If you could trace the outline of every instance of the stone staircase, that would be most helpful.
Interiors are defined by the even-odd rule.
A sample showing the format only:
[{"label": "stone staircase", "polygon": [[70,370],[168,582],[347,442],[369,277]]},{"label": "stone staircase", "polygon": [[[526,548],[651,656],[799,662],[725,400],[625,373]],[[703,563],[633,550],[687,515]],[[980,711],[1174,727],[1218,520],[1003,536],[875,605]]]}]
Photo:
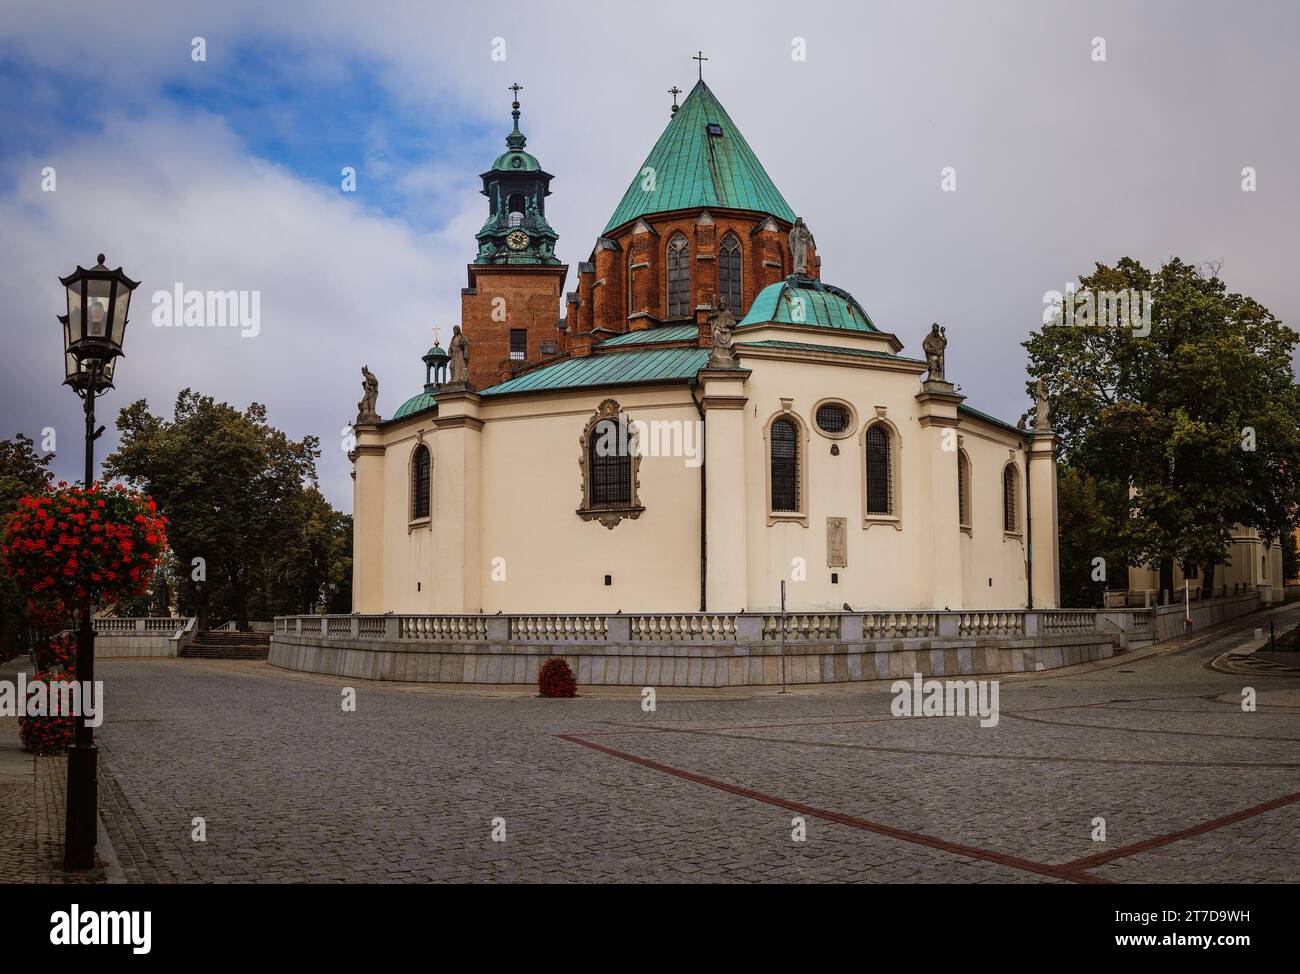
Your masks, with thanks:
[{"label": "stone staircase", "polygon": [[227,631],[198,632],[191,643],[180,652],[181,658],[212,659],[266,660],[269,655],[270,633]]}]

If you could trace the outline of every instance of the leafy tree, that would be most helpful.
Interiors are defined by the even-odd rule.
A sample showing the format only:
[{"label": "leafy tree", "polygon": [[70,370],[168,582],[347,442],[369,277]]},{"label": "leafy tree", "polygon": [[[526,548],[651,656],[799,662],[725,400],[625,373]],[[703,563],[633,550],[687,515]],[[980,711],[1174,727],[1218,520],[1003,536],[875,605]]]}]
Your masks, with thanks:
[{"label": "leafy tree", "polygon": [[[17,509],[19,498],[46,493],[52,486],[53,476],[48,468],[55,454],[39,454],[34,448],[33,439],[18,433],[13,439],[0,441],[0,524]],[[0,560],[0,660],[17,651],[31,649],[31,632],[26,620],[25,600]]]},{"label": "leafy tree", "polygon": [[250,603],[265,579],[267,558],[295,542],[293,524],[283,513],[298,496],[307,480],[315,478],[315,460],[319,455],[318,438],[309,435],[296,442],[268,424],[265,406],[255,403],[242,410],[187,389],[178,394],[171,422],[150,413],[145,399],[122,409],[116,425],[122,434],[119,448],[105,460],[106,473],[145,487],[170,520],[169,539],[177,562],[181,603],[196,608],[200,626],[206,628],[213,610],[233,615],[241,629],[247,629]]},{"label": "leafy tree", "polygon": [[309,486],[285,502],[281,510],[292,537],[268,562],[270,580],[263,611],[268,615],[312,612],[319,608],[342,612],[351,612],[351,517],[335,510],[315,486]]},{"label": "leafy tree", "polygon": [[1290,360],[1300,336],[1252,298],[1228,291],[1215,266],[1201,269],[1173,258],[1154,273],[1126,256],[1112,267],[1100,264],[1080,284],[1092,292],[1133,290],[1152,294],[1151,333],[1141,338],[1133,328],[1044,326],[1024,343],[1030,357],[1030,388],[1041,377],[1052,401],[1053,424],[1062,438],[1062,458],[1070,466],[1095,478],[1116,528],[1116,549],[1129,563],[1158,565],[1162,590],[1172,590],[1175,563],[1201,565],[1206,589],[1213,586],[1214,566],[1222,563],[1233,523],[1254,527],[1271,540],[1295,523],[1300,484],[1300,401]]},{"label": "leafy tree", "polygon": [[1117,524],[1111,512],[1121,505],[1106,496],[1107,486],[1089,474],[1074,467],[1062,464],[1058,468],[1058,511],[1060,578],[1062,605],[1102,607],[1108,583],[1122,576],[1127,567],[1123,554],[1116,548]]}]

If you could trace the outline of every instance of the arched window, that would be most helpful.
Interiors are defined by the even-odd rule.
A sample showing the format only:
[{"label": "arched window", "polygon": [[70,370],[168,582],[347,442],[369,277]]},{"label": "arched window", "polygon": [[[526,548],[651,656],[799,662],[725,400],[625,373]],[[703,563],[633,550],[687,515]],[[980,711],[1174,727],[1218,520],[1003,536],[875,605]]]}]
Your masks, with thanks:
[{"label": "arched window", "polygon": [[770,451],[770,482],[771,511],[776,512],[800,512],[800,459],[798,423],[787,417],[780,417],[772,422],[769,433]]},{"label": "arched window", "polygon": [[519,226],[523,221],[525,206],[524,195],[517,193],[510,195],[508,203],[508,222],[511,227]]},{"label": "arched window", "polygon": [[608,398],[601,402],[582,433],[579,461],[582,472],[582,492],[577,514],[584,520],[598,520],[611,530],[624,518],[637,518],[644,509],[639,500],[639,474],[640,454],[635,431],[637,426],[626,417],[617,401]]},{"label": "arched window", "polygon": [[625,423],[618,419],[603,419],[594,425],[588,435],[589,507],[625,507],[631,503],[632,453],[629,443],[629,432]]},{"label": "arched window", "polygon": [[634,277],[634,256],[631,248],[629,245],[627,261],[626,289],[627,299],[627,312],[629,316],[635,312],[633,287]]},{"label": "arched window", "polygon": [[894,515],[893,462],[891,432],[884,422],[877,422],[867,429],[865,438],[866,454],[866,490],[868,515]]},{"label": "arched window", "polygon": [[667,250],[667,318],[688,317],[691,313],[691,290],[689,256],[689,249],[686,237],[678,232],[670,241]]},{"label": "arched window", "polygon": [[972,526],[970,490],[971,479],[970,472],[970,462],[965,450],[958,450],[958,492],[959,514],[959,527],[969,530]]},{"label": "arched window", "polygon": [[738,318],[742,316],[742,251],[738,240],[733,233],[728,233],[722,240],[718,255],[720,302],[730,309]]},{"label": "arched window", "polygon": [[421,444],[416,447],[412,459],[412,488],[411,515],[412,519],[426,518],[430,516],[431,504],[431,470],[430,453],[427,445]]},{"label": "arched window", "polygon": [[1019,493],[1018,484],[1018,473],[1014,463],[1009,463],[1004,467],[1003,478],[1004,532],[1012,533],[1018,533],[1020,522],[1018,512]]}]

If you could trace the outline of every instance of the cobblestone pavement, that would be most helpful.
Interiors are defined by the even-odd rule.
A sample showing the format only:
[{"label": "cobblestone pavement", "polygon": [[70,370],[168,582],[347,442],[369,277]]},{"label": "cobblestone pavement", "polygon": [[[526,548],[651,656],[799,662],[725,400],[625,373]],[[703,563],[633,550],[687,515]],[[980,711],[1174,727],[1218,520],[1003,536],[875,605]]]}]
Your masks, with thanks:
[{"label": "cobblestone pavement", "polygon": [[[1030,675],[1002,681],[1000,723],[983,729],[976,718],[894,719],[887,684],[715,698],[661,692],[656,713],[642,713],[639,695],[558,700],[359,682],[356,713],[340,709],[342,680],[285,673],[262,663],[107,661],[96,672],[107,684],[107,723],[102,733],[102,811],[126,879],[144,881],[632,881],[1099,882],[1300,881],[1300,677],[1257,676],[1258,710],[1240,708],[1244,678],[1205,666],[1259,622],[1251,616],[1176,653],[1115,661],[1056,677]],[[806,820],[806,842],[791,840],[795,817]],[[492,842],[493,819],[504,819],[506,841]],[[193,841],[194,818],[205,819],[206,841]],[[1092,840],[1097,818],[1105,818],[1106,841]],[[1300,605],[1275,617],[1300,622]]]}]

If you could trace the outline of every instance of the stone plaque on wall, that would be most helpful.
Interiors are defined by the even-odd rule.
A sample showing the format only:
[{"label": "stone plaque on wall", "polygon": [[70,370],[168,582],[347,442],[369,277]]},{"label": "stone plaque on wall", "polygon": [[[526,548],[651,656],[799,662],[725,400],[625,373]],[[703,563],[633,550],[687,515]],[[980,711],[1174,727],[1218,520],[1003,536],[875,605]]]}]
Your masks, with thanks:
[{"label": "stone plaque on wall", "polygon": [[842,517],[831,517],[826,519],[827,533],[827,565],[831,568],[842,568],[847,567],[847,519]]}]

